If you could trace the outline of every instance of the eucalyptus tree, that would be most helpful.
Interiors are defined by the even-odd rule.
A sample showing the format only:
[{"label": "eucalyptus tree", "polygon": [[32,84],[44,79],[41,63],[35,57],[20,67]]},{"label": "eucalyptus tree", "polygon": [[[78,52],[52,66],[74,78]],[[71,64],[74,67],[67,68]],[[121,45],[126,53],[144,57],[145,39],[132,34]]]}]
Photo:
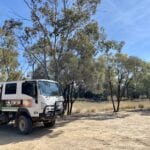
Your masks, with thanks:
[{"label": "eucalyptus tree", "polygon": [[12,19],[8,20],[6,20],[2,26],[0,28],[0,64],[1,76],[1,80],[5,80],[3,81],[10,80],[14,80],[18,78],[20,74],[21,73],[16,70],[19,65],[18,60],[18,44],[16,36],[17,29],[21,26],[21,23]]},{"label": "eucalyptus tree", "polygon": [[[101,50],[104,54],[106,61],[105,63],[106,67],[106,76],[105,74],[106,79],[106,83],[108,83],[108,87],[111,99],[113,106],[114,113],[115,112],[119,110],[120,100],[120,87],[123,79],[122,74],[120,69],[122,69],[119,65],[116,60],[116,56],[121,54],[121,50],[124,45],[124,42],[119,42],[112,40],[105,40],[104,38],[104,40],[100,42],[100,46]],[[114,93],[116,86],[115,88],[116,81],[116,77],[117,79],[117,107],[116,109],[114,98]]]},{"label": "eucalyptus tree", "polygon": [[[100,0],[89,0],[85,1],[81,0],[73,0],[75,1],[67,0],[59,0],[61,1],[55,0],[24,0],[31,13],[31,17],[32,25],[28,27],[25,28],[25,33],[23,37],[22,36],[22,40],[26,49],[26,56],[28,55],[31,63],[33,59],[34,60],[44,68],[47,79],[49,76],[48,64],[52,64],[53,68],[50,69],[54,72],[55,81],[56,80],[60,80],[60,73],[63,69],[61,67],[63,57],[70,51],[74,54],[75,52],[71,49],[70,49],[68,45],[78,30],[85,28],[84,27],[88,24],[92,22],[91,17],[91,16],[95,14],[98,3],[99,4]],[[37,46],[40,41],[41,41],[41,37],[44,42],[42,43],[42,47],[36,48],[34,52],[33,46]],[[41,58],[41,54],[42,56],[43,54],[42,59]]]}]

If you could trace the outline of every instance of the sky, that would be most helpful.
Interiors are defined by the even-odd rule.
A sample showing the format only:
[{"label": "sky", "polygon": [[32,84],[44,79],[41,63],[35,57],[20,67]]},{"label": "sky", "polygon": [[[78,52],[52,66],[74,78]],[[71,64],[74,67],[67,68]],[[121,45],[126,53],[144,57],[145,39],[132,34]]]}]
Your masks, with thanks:
[{"label": "sky", "polygon": [[[112,40],[125,41],[126,44],[123,48],[123,52],[133,56],[133,55],[138,57],[146,61],[150,62],[150,10],[149,8],[150,4],[150,0],[102,0],[101,4],[98,7],[97,13],[96,14],[94,18],[96,19],[101,27],[104,27],[108,39]],[[23,0],[0,0],[0,25],[3,25],[2,24],[5,19],[12,18],[19,18],[16,16],[22,16],[26,18],[30,15],[28,9],[24,3]],[[28,24],[28,22],[25,23]],[[22,59],[24,58],[19,58]]]},{"label": "sky", "polygon": [[133,55],[138,57],[149,62],[150,62],[150,10],[149,8],[150,4],[150,0],[102,0],[102,2],[98,9],[96,16],[96,18],[98,21],[100,26],[103,26],[108,36],[108,39],[112,39],[120,41],[125,41],[125,45],[123,49],[123,52],[128,54],[129,55]]}]

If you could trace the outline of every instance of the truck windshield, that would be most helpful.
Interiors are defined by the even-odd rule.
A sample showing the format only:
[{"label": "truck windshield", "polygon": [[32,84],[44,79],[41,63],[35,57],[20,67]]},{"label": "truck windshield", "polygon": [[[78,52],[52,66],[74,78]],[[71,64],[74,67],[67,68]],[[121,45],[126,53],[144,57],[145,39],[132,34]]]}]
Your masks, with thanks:
[{"label": "truck windshield", "polygon": [[61,90],[59,85],[60,84],[51,82],[45,81],[39,81],[38,84],[40,91],[41,95],[48,96],[61,96],[62,94],[61,95]]}]

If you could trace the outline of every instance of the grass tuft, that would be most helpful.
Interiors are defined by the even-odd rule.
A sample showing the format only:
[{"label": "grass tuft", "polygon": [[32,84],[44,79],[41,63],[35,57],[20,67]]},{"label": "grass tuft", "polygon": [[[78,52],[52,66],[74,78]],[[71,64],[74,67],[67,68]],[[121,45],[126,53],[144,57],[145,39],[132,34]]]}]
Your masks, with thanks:
[{"label": "grass tuft", "polygon": [[144,105],[142,104],[140,104],[139,103],[138,108],[143,109],[144,107]]},{"label": "grass tuft", "polygon": [[96,109],[94,108],[93,107],[90,111],[92,112],[90,113],[96,113]]}]

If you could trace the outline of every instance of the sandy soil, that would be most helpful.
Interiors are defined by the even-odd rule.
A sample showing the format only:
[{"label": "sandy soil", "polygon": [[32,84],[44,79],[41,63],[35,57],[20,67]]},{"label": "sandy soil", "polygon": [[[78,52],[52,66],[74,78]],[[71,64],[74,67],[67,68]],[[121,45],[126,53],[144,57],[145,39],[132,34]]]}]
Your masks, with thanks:
[{"label": "sandy soil", "polygon": [[150,111],[137,112],[120,112],[119,114],[105,113],[91,114],[93,115],[83,114],[73,115],[73,116],[57,122],[56,127],[51,129],[46,129],[41,126],[36,127],[31,135],[24,136],[16,134],[16,129],[11,126],[13,125],[3,126],[0,127],[0,150],[5,150],[9,149],[14,150],[57,150],[100,150],[106,149],[107,150],[112,149],[119,150],[124,149],[131,150],[129,149],[142,150],[150,150]]}]

